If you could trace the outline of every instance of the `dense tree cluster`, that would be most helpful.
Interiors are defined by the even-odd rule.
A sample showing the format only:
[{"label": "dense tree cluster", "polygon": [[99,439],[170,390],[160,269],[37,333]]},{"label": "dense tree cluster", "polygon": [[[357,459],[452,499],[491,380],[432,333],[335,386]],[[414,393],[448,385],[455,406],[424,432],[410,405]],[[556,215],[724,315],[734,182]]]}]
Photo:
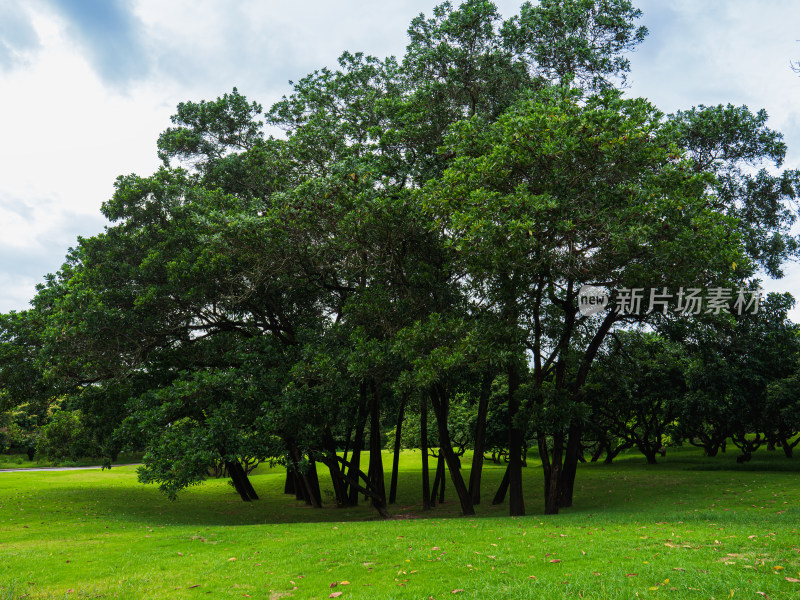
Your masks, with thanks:
[{"label": "dense tree cluster", "polygon": [[[25,414],[47,420],[39,447],[114,457],[121,449],[145,450],[140,480],[157,483],[170,496],[205,479],[212,468],[226,472],[244,501],[258,498],[245,468],[255,460],[279,461],[287,466],[286,490],[316,507],[322,502],[317,466],[328,468],[338,506],[354,505],[363,494],[383,516],[397,491],[397,454],[404,445],[422,448],[424,506],[441,499],[447,472],[465,515],[481,500],[481,467],[486,453],[509,461],[498,501],[508,495],[511,515],[525,514],[521,471],[529,447],[543,460],[545,511],[571,506],[577,464],[590,451],[609,455],[635,445],[653,461],[666,436],[701,444],[712,454],[729,437],[747,453],[761,440],[788,448],[798,429],[796,329],[785,319],[789,298],[772,298],[758,315],[723,314],[694,320],[658,313],[578,313],[578,292],[586,283],[606,288],[750,287],[759,267],[774,275],[799,248],[790,231],[798,173],[755,168],[760,163],[780,167],[786,148],[763,114],[732,106],[698,107],[666,117],[645,99],[627,98],[618,88],[629,68],[625,55],[646,37],[629,0],[544,0],[503,21],[490,1],[468,0],[456,8],[447,2],[413,20],[403,60],[344,53],[336,70],[320,69],[293,84],[293,92],[265,111],[235,90],[215,100],[181,103],[157,146],[163,166],[151,176],[122,175],[102,211],[111,223],[103,234],[80,240],[59,272],[47,278],[26,312],[5,314],[0,325],[0,412],[27,406]],[[388,494],[381,449],[396,450]],[[474,449],[468,480],[463,477],[461,459],[466,448]],[[361,451],[369,450],[369,469],[361,468]],[[431,483],[429,453],[437,460]]]}]

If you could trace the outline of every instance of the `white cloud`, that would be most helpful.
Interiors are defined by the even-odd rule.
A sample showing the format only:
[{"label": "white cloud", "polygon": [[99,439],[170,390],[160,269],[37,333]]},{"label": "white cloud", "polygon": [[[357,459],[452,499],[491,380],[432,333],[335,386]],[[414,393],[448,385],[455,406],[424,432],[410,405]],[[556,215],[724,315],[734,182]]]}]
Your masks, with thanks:
[{"label": "white cloud", "polygon": [[125,0],[44,0],[54,14],[61,18],[62,23],[71,40],[81,47],[87,59],[106,83],[125,89],[135,81],[144,78],[150,70],[150,56],[145,47],[141,25],[134,13],[130,9],[130,3]]},{"label": "white cloud", "polygon": [[648,0],[637,3],[644,11],[644,21],[651,33],[640,50],[632,55],[632,93],[650,98],[663,110],[670,112],[695,105],[744,104],[754,110],[765,108],[770,115],[770,126],[786,134],[792,163],[800,162],[800,132],[795,99],[800,95],[800,77],[790,69],[790,62],[800,57],[800,28],[800,4],[791,1],[755,2],[744,0],[731,0],[724,2],[695,2],[684,0],[666,3],[655,0]]},{"label": "white cloud", "polygon": [[[747,105],[751,110],[766,109],[770,117],[768,126],[783,133],[789,150],[783,167],[800,169],[800,120],[796,100],[800,95],[800,77],[790,67],[791,61],[800,59],[800,4],[789,0],[762,2],[735,0],[701,2],[682,0],[667,2],[644,0],[636,4],[645,12],[643,20],[651,32],[640,49],[631,56],[632,72],[630,94],[647,97],[667,113],[701,104],[710,105],[722,104]],[[765,291],[788,291],[800,300],[800,264],[786,265],[784,278],[777,281],[764,279]],[[800,306],[791,312],[792,319],[800,323]]]},{"label": "white cloud", "polygon": [[78,235],[90,235],[102,230],[103,219],[99,211],[101,203],[112,195],[115,175],[132,171],[151,172],[156,164],[154,135],[169,122],[165,114],[153,111],[151,99],[142,100],[141,95],[124,96],[103,84],[84,57],[79,46],[68,37],[59,19],[46,12],[37,12],[32,22],[42,45],[37,57],[28,67],[15,69],[0,76],[0,128],[5,143],[0,144],[0,256],[2,260],[0,311],[25,308],[24,299],[33,296],[35,283],[60,266],[67,248],[75,244]]},{"label": "white cloud", "polygon": [[23,5],[7,2],[0,2],[0,72],[17,68],[27,63],[40,47],[39,39],[31,23],[31,15]]}]

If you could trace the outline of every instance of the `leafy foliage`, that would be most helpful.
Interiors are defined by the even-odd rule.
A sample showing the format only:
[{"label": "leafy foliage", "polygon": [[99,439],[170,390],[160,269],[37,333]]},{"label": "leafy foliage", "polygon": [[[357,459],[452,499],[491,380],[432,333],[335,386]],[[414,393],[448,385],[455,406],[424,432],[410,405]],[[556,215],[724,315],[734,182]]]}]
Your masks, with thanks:
[{"label": "leafy foliage", "polygon": [[[646,100],[626,97],[619,89],[630,66],[625,55],[646,38],[640,12],[628,0],[543,0],[504,20],[490,1],[467,0],[457,7],[447,1],[410,22],[407,52],[400,60],[344,52],[336,69],[319,69],[293,83],[291,92],[266,110],[235,89],[213,101],[183,102],[157,144],[162,166],[150,176],[122,175],[102,211],[111,223],[101,235],[79,240],[61,269],[40,286],[29,310],[0,318],[0,414],[24,406],[32,419],[61,404],[39,443],[46,452],[86,452],[112,459],[121,449],[146,451],[140,480],[157,484],[171,499],[222,463],[243,499],[258,499],[241,464],[266,460],[287,465],[286,489],[317,508],[322,503],[316,465],[328,467],[338,506],[354,506],[364,494],[383,517],[387,515],[381,449],[392,426],[401,442],[433,445],[446,465],[465,515],[479,502],[483,451],[505,453],[511,514],[524,514],[521,462],[533,442],[544,464],[546,512],[570,505],[576,468],[590,424],[599,422],[652,455],[673,419],[708,409],[700,423],[742,423],[734,434],[742,445],[754,433],[786,436],[793,430],[794,333],[777,306],[755,320],[724,318],[689,335],[716,341],[691,353],[692,366],[679,357],[680,336],[638,337],[622,333],[634,323],[668,331],[671,320],[660,313],[577,315],[578,290],[587,283],[607,288],[741,286],[762,268],[775,275],[799,250],[792,232],[797,172],[752,169],[762,161],[779,168],[787,150],[779,134],[766,127],[766,114],[741,107],[698,107],[666,117]],[[425,506],[444,492],[443,469],[430,490],[427,465],[422,469]],[[471,446],[476,450],[469,485],[464,480],[458,455]],[[611,411],[589,398],[598,385],[615,402]],[[586,386],[598,354],[605,366],[591,389]],[[615,354],[607,344],[611,336],[626,341]],[[749,408],[730,420],[741,395]],[[366,473],[360,464],[363,448],[371,452]],[[753,342],[759,351],[747,356],[742,345]],[[283,137],[268,136],[266,128],[283,130]]]}]

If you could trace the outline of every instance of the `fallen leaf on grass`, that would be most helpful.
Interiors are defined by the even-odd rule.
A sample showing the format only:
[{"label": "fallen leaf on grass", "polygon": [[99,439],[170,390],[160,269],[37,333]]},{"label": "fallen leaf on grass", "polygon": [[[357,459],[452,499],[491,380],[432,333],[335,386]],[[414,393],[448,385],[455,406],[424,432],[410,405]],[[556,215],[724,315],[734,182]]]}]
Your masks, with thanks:
[{"label": "fallen leaf on grass", "polygon": [[455,589],[451,591],[452,594],[456,594],[459,593],[464,592],[464,589]]},{"label": "fallen leaf on grass", "polygon": [[634,577],[639,575],[634,573],[629,573],[625,575],[627,576],[625,577]]},{"label": "fallen leaf on grass", "polygon": [[337,586],[338,584],[338,582],[334,582],[329,585],[329,588],[333,588]]},{"label": "fallen leaf on grass", "polygon": [[350,582],[345,580],[346,581],[343,581],[339,582],[339,585],[350,585]]},{"label": "fallen leaf on grass", "polygon": [[334,592],[329,595],[329,598],[336,598],[342,595],[342,592]]},{"label": "fallen leaf on grass", "polygon": [[200,587],[200,584],[196,584],[188,586],[188,590],[189,589]]},{"label": "fallen leaf on grass", "polygon": [[792,583],[800,583],[800,579],[795,578],[791,577],[785,577],[785,580]]},{"label": "fallen leaf on grass", "polygon": [[553,563],[558,563],[562,562],[561,559],[552,559],[548,562]]}]

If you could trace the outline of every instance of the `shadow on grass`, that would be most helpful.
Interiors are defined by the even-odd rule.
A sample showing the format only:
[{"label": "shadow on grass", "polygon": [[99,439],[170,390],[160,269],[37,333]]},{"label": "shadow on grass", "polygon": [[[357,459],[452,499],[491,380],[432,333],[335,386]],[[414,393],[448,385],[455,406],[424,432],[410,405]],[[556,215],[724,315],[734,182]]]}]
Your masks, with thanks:
[{"label": "shadow on grass", "polygon": [[[375,510],[361,497],[359,507],[335,508],[328,473],[319,469],[324,506],[316,510],[283,493],[285,472],[280,468],[260,468],[251,478],[261,500],[244,503],[225,479],[212,479],[182,492],[174,503],[162,495],[155,486],[137,483],[134,467],[116,467],[110,471],[78,471],[51,473],[5,474],[0,480],[0,504],[14,509],[15,498],[39,509],[28,509],[27,518],[49,522],[109,520],[141,526],[232,526],[289,523],[315,523],[380,520]],[[709,518],[705,510],[716,497],[725,500],[726,490],[732,486],[752,485],[752,475],[759,472],[758,495],[769,499],[785,479],[784,473],[800,472],[800,463],[774,455],[758,455],[750,464],[738,465],[732,456],[708,458],[691,449],[678,449],[656,465],[646,465],[641,457],[633,454],[622,457],[609,466],[599,463],[581,465],[578,475],[574,508],[564,509],[558,518],[591,520],[599,511],[620,522],[648,518],[659,520],[692,520]],[[418,458],[412,453],[400,473],[397,503],[388,507],[393,520],[460,518],[460,507],[448,478],[445,502],[429,511],[423,511],[421,503],[421,477],[415,463]],[[484,468],[482,491],[483,504],[477,505],[475,519],[507,517],[508,504],[492,506],[491,501],[506,467],[488,462]],[[527,515],[538,519],[543,517],[543,485],[540,465],[532,459],[524,472]],[[658,514],[653,513],[652,506],[661,506]]]},{"label": "shadow on grass", "polygon": [[[112,490],[99,501],[104,508],[124,507],[119,517],[136,521],[141,520],[156,524],[209,525],[224,525],[294,523],[308,523],[382,520],[367,499],[360,495],[358,507],[336,508],[329,476],[320,468],[319,473],[323,502],[323,508],[315,509],[283,492],[285,474],[281,471],[256,474],[251,477],[252,484],[260,496],[260,500],[247,503],[242,501],[227,480],[210,480],[201,485],[183,492],[174,503],[162,496],[154,486],[127,487],[123,490]],[[447,481],[445,502],[428,511],[423,511],[421,497],[421,478],[418,471],[400,471],[397,502],[388,507],[392,520],[425,518],[457,518],[461,516],[460,505],[453,491],[451,481]],[[502,478],[504,467],[492,467],[485,469],[483,503],[477,507],[477,517],[506,516],[508,509],[507,505],[491,506],[491,498]],[[144,505],[149,505],[146,510],[136,509]],[[538,466],[532,471],[538,475]]]},{"label": "shadow on grass", "polygon": [[686,467],[687,470],[700,471],[725,471],[748,472],[787,472],[800,473],[800,461],[793,459],[788,459],[782,456],[775,460],[766,460],[759,458],[755,458],[749,462],[740,464],[735,462],[735,457],[733,460],[727,459],[719,460],[709,459],[714,462],[704,462],[692,465]]}]

